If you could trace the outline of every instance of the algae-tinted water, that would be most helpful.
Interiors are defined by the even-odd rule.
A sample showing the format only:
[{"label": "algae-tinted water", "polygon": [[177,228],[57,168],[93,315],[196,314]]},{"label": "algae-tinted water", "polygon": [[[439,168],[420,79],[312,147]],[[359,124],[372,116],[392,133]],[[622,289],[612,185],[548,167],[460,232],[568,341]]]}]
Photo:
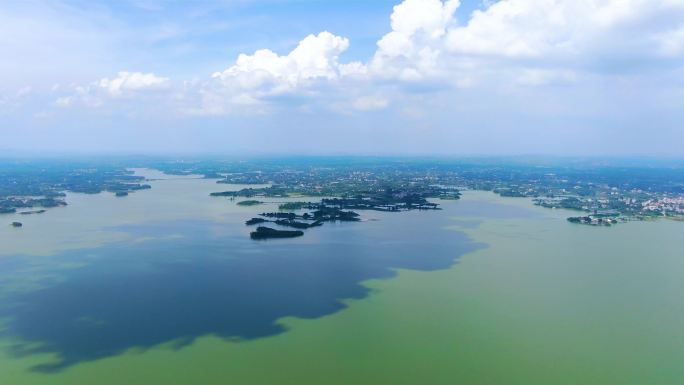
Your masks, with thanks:
[{"label": "algae-tinted water", "polygon": [[[250,241],[242,221],[262,208],[241,208],[226,199],[210,199],[207,192],[219,190],[208,180],[171,180],[155,182],[154,189],[117,200],[110,196],[72,196],[72,206],[31,219],[26,232],[10,242],[9,228],[1,236],[8,240],[0,258],[0,384],[204,384],[227,383],[258,384],[424,384],[476,383],[481,384],[677,384],[682,377],[684,308],[681,279],[684,268],[676,239],[684,224],[671,222],[631,223],[608,229],[574,226],[565,222],[562,212],[534,208],[525,200],[499,198],[487,193],[468,193],[461,202],[443,202],[445,210],[433,212],[365,213],[366,222],[322,226],[295,240]],[[85,222],[73,221],[77,234],[62,227],[42,240],[30,228],[58,223],[68,215]]]}]

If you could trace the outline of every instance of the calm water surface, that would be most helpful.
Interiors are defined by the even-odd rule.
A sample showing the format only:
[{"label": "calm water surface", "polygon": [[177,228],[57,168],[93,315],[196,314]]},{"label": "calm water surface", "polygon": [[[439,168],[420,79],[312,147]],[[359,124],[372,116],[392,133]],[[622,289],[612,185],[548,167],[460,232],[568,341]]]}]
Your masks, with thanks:
[{"label": "calm water surface", "polygon": [[209,198],[209,192],[245,187],[218,185],[211,180],[171,177],[147,172],[154,189],[117,199],[110,194],[67,196],[70,206],[20,218],[26,227],[0,229],[0,384],[267,384],[278,383],[305,384],[580,384],[679,384],[684,377],[684,305],[682,276],[684,265],[678,243],[684,224],[671,222],[632,223],[605,229],[570,225],[564,219],[567,213],[533,207],[527,200],[500,198],[488,193],[469,193],[459,202],[443,202],[443,211],[396,213],[363,212],[364,222],[332,224],[309,230],[303,238],[254,242],[243,221],[260,212],[273,210],[278,202],[244,208],[225,198]]}]

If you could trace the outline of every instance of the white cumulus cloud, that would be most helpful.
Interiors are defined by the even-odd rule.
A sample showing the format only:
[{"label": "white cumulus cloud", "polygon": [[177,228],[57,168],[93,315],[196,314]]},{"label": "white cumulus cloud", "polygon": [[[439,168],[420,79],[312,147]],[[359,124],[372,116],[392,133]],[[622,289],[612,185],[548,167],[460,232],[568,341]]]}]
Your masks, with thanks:
[{"label": "white cumulus cloud", "polygon": [[160,89],[168,86],[169,82],[168,78],[158,76],[153,73],[147,73],[120,71],[114,79],[104,78],[97,82],[97,86],[107,91],[112,96],[120,96],[126,92],[132,92],[145,90]]},{"label": "white cumulus cloud", "polygon": [[684,1],[679,0],[503,0],[493,4],[484,10],[475,11],[466,25],[450,28],[447,38],[447,47],[453,54],[502,56],[514,58],[534,58],[542,60],[552,58],[568,59],[574,57],[582,58],[590,55],[598,57],[615,54],[638,56],[651,55],[675,45],[671,40],[679,37],[674,32],[683,26]]},{"label": "white cumulus cloud", "polygon": [[456,12],[461,4],[455,0],[405,0],[394,8],[391,17],[391,31],[378,40],[376,52],[368,64],[370,74],[376,78],[393,79],[414,84],[427,83],[460,88],[465,84],[470,88],[480,83],[524,85],[541,85],[559,82],[570,83],[580,78],[577,73],[590,72],[608,75],[623,72],[633,72],[635,66],[681,65],[684,54],[684,0],[502,0],[488,3],[481,9],[475,11],[462,22],[456,19]]},{"label": "white cumulus cloud", "polygon": [[448,28],[454,21],[454,13],[460,5],[459,0],[448,0],[444,3],[440,0],[406,0],[394,7],[391,17],[391,25],[392,31],[382,37],[377,43],[378,48],[370,63],[371,68],[377,76],[388,77],[396,77],[403,80],[421,80],[424,76],[432,74],[439,69],[440,59],[443,49],[443,40]]},{"label": "white cumulus cloud", "polygon": [[239,110],[264,111],[265,105],[277,98],[285,99],[299,95],[315,94],[319,92],[318,86],[324,86],[328,83],[344,78],[362,77],[366,75],[365,65],[356,62],[340,64],[338,56],[349,48],[349,39],[325,31],[315,35],[308,35],[291,51],[283,56],[268,49],[261,49],[251,54],[240,54],[233,65],[222,71],[213,73],[211,81],[203,83],[196,92],[199,96],[199,106],[185,109],[192,114],[215,115],[229,114]]},{"label": "white cumulus cloud", "polygon": [[59,106],[87,105],[99,106],[109,99],[125,100],[147,90],[168,89],[170,103],[179,106],[179,110],[196,114],[220,115],[243,111],[267,112],[274,106],[301,108],[316,102],[318,106],[345,106],[350,110],[368,111],[385,108],[411,93],[424,95],[446,91],[490,93],[533,86],[537,88],[605,79],[616,76],[648,78],[657,69],[674,70],[684,67],[684,0],[514,0],[482,1],[482,7],[468,15],[459,13],[460,0],[404,0],[396,5],[389,16],[389,31],[378,39],[375,51],[366,61],[344,62],[339,58],[351,46],[348,39],[326,31],[306,36],[289,53],[277,53],[268,48],[241,54],[223,70],[183,88],[172,89],[169,79],[150,73],[121,71],[114,78],[106,78],[75,88],[71,94],[61,95],[54,103]]},{"label": "white cumulus cloud", "polygon": [[349,47],[349,40],[325,31],[315,35],[309,35],[300,42],[296,48],[286,55],[281,56],[268,49],[257,50],[253,55],[241,54],[234,65],[221,72],[214,73],[213,77],[220,80],[227,86],[239,91],[252,92],[259,96],[278,94],[294,90],[312,81],[324,79],[331,80],[339,77],[341,70],[338,60],[339,55]]},{"label": "white cumulus cloud", "polygon": [[53,92],[59,92],[62,88],[66,88],[67,93],[61,95],[55,99],[53,104],[58,107],[66,108],[78,105],[89,107],[99,107],[103,105],[106,100],[121,98],[121,97],[132,98],[145,92],[156,90],[166,90],[170,88],[170,82],[169,78],[157,76],[153,73],[149,73],[121,71],[113,78],[103,78],[85,85],[73,85],[66,87],[57,86],[52,88]]}]

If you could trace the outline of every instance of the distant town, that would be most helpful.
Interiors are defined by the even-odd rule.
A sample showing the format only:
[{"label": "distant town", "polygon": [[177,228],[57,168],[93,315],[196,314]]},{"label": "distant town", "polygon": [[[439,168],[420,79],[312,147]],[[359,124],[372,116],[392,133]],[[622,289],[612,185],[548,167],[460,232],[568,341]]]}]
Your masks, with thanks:
[{"label": "distant town", "polygon": [[[568,216],[568,222],[598,226],[608,226],[623,222],[661,218],[684,220],[684,168],[658,165],[627,165],[602,161],[598,165],[591,161],[575,161],[568,165],[560,161],[539,163],[521,160],[481,159],[326,158],[292,158],[279,159],[178,161],[161,159],[124,159],[92,161],[0,161],[0,214],[17,213],[25,215],[38,215],[51,208],[68,204],[64,199],[66,192],[93,193],[108,192],[122,198],[137,191],[151,188],[142,177],[133,175],[131,167],[154,168],[170,174],[216,179],[218,184],[247,185],[242,190],[212,193],[215,198],[228,198],[243,206],[260,205],[260,198],[300,197],[302,201],[285,203],[279,207],[279,213],[263,213],[261,217],[247,220],[247,225],[269,223],[300,229],[318,226],[327,221],[355,220],[361,210],[397,212],[412,210],[439,210],[439,200],[458,200],[465,189],[491,191],[501,196],[530,198],[533,204],[550,209],[566,209],[576,211],[578,215]],[[280,234],[274,229],[255,231],[254,238],[299,236],[300,230]],[[21,222],[13,222],[12,226],[21,227]]]}]

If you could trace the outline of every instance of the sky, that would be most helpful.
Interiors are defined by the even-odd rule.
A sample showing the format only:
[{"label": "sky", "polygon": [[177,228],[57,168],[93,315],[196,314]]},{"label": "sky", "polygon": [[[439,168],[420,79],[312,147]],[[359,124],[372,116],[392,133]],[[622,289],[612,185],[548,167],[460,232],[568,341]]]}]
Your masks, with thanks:
[{"label": "sky", "polygon": [[621,156],[636,155],[679,157],[684,156],[684,0],[252,0],[162,1],[156,0],[78,1],[7,0],[0,3],[0,153],[104,153],[151,154],[174,153],[211,154],[505,155],[530,154]]}]

